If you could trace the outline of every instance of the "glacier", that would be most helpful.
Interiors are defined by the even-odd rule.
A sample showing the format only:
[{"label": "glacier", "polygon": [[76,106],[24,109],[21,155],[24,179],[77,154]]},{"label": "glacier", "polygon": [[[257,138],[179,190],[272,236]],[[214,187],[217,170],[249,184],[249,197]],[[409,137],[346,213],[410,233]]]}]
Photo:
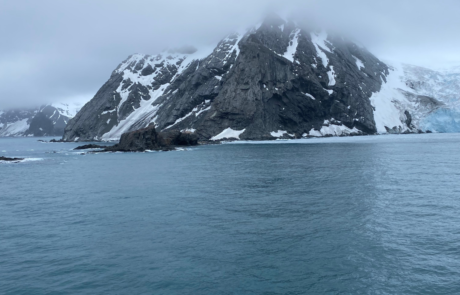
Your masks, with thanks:
[{"label": "glacier", "polygon": [[[373,93],[370,99],[374,110],[374,117],[378,133],[397,133],[416,130],[438,132],[460,132],[460,87],[460,72],[458,67],[445,70],[434,70],[413,65],[391,62],[385,62],[390,66],[390,70],[380,91]],[[411,123],[408,127],[408,119]]]}]

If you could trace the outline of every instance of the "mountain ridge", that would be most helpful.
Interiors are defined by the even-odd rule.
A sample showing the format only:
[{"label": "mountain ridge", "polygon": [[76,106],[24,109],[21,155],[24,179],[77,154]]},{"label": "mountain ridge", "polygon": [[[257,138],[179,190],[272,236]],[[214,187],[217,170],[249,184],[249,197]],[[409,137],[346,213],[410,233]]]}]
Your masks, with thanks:
[{"label": "mountain ridge", "polygon": [[210,54],[201,59],[169,53],[156,55],[132,55],[118,66],[104,85],[95,96],[67,126],[63,138],[68,141],[81,140],[103,140],[118,139],[122,133],[144,127],[153,122],[160,131],[173,128],[195,132],[203,140],[214,138],[226,130],[241,131],[237,139],[273,139],[281,137],[299,137],[313,135],[332,124],[334,132],[342,134],[359,133],[371,134],[376,132],[375,124],[369,99],[372,93],[378,91],[388,75],[388,67],[365,49],[338,37],[328,35],[324,32],[311,32],[297,26],[294,22],[272,17],[243,34],[232,34],[221,40]]},{"label": "mountain ridge", "polygon": [[69,120],[76,115],[81,107],[82,107],[80,103],[52,103],[50,104],[46,104],[36,108],[14,109],[0,111],[0,137],[11,136],[61,136],[64,134],[64,130]]}]

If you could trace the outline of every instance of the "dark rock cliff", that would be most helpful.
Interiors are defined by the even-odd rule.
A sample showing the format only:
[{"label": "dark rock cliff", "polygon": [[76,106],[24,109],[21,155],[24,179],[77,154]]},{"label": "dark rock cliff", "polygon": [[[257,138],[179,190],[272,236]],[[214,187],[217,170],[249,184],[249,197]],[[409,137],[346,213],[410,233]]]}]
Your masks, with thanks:
[{"label": "dark rock cliff", "polygon": [[230,35],[221,41],[212,52],[195,52],[188,54],[180,52],[166,52],[156,56],[134,54],[119,65],[95,96],[67,125],[63,139],[69,141],[79,140],[118,139],[123,133],[144,128],[153,122],[158,130],[181,130],[195,133],[201,140],[231,138],[246,139],[271,139],[283,137],[298,137],[364,133],[371,134],[377,132],[369,99],[373,92],[378,92],[388,73],[388,67],[366,50],[342,38],[322,32],[310,31],[276,17],[269,17],[258,27],[241,34]]}]

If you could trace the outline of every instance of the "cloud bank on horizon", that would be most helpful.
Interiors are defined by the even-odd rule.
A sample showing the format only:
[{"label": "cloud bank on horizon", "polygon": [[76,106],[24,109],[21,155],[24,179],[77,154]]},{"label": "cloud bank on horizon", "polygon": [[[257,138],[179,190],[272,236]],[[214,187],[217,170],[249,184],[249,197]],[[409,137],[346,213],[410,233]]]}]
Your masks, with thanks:
[{"label": "cloud bank on horizon", "polygon": [[421,0],[390,0],[384,1],[346,0],[281,0],[275,1],[249,0],[219,1],[211,0],[189,1],[185,0],[167,1],[133,0],[129,1],[99,0],[62,1],[58,0],[20,0],[14,1],[0,0],[0,31],[3,41],[0,47],[0,109],[31,106],[58,101],[89,100],[109,77],[112,70],[130,54],[137,53],[156,54],[164,49],[192,45],[196,47],[214,45],[231,31],[253,25],[262,19],[269,11],[291,17],[304,23],[336,31],[352,38],[365,46],[381,60],[394,60],[433,68],[460,64],[460,39],[456,38],[460,20],[456,15],[460,8],[460,2],[456,0],[444,0],[440,2]]}]

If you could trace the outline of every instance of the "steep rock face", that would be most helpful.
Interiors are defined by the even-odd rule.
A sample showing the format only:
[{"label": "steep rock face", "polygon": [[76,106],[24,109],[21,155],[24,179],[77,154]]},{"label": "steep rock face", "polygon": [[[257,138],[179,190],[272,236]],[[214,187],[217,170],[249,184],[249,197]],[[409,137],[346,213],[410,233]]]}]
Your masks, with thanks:
[{"label": "steep rock face", "polygon": [[102,139],[118,139],[123,133],[143,128],[152,123],[160,130],[182,130],[196,133],[200,139],[236,138],[241,139],[272,139],[282,137],[337,135],[353,133],[375,133],[377,130],[370,98],[374,92],[378,92],[389,73],[387,66],[363,48],[341,38],[322,32],[310,31],[299,27],[293,22],[287,22],[277,17],[269,17],[260,26],[243,33],[231,35],[223,39],[211,52],[199,51],[192,53],[168,52],[155,56],[135,54],[119,65],[95,96],[67,125],[63,139],[68,141]]},{"label": "steep rock face", "polygon": [[[118,139],[123,133],[145,127],[154,121],[163,121],[170,125],[174,123],[177,118],[185,115],[184,112],[194,109],[198,111],[203,110],[209,105],[212,98],[216,96],[218,92],[216,88],[220,81],[214,77],[219,73],[224,73],[223,67],[228,70],[234,58],[234,49],[238,40],[237,34],[223,40],[210,56],[208,52],[195,52],[191,54],[168,52],[155,56],[141,55],[137,54],[130,57],[116,68],[109,79],[97,93],[93,99],[87,104],[67,126],[63,140]],[[154,70],[152,74],[150,68]],[[146,74],[145,69],[149,69]]]},{"label": "steep rock face", "polygon": [[30,135],[39,136],[50,135],[54,135],[54,128],[53,121],[49,118],[43,113],[39,112],[31,119],[29,128],[26,132],[25,135],[32,134]]},{"label": "steep rock face", "polygon": [[[313,44],[321,42],[311,38],[322,38],[315,34],[301,34],[300,30],[294,30],[291,39],[292,45],[288,42],[286,51],[297,42],[297,50],[293,57],[276,53],[270,49],[270,43],[263,38],[269,33],[251,35],[240,46],[241,53],[233,71],[229,73],[209,112],[206,113],[202,127],[198,125],[197,132],[205,138],[212,137],[227,127],[237,130],[244,130],[239,139],[258,139],[278,137],[279,133],[293,134],[297,137],[321,130],[326,121],[331,121],[350,130],[356,128],[367,133],[375,132],[371,106],[368,99],[373,91],[378,91],[380,87],[379,78],[367,75],[358,68],[352,59],[350,50],[360,50],[349,44],[336,42],[334,51],[328,48],[325,35],[321,41],[325,50],[318,46],[319,50],[323,55],[323,59],[318,58],[317,50]],[[386,69],[384,65],[378,67],[375,71],[369,66],[369,72],[377,71],[383,76]],[[262,33],[274,29],[267,26],[259,29]],[[356,80],[362,83],[354,88],[345,85],[357,85]],[[341,59],[342,55],[349,56],[350,60]]]}]

